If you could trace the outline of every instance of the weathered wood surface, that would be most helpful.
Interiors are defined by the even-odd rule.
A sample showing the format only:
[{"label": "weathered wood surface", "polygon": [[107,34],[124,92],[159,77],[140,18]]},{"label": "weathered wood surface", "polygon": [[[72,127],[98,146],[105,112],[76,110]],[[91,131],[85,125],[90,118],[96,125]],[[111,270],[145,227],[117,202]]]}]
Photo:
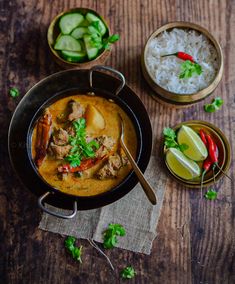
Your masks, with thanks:
[{"label": "weathered wood surface", "polygon": [[[169,179],[162,212],[158,228],[158,236],[154,242],[151,256],[145,256],[118,249],[107,252],[116,268],[115,276],[110,270],[104,258],[97,253],[86,241],[81,241],[84,247],[83,265],[78,265],[65,253],[62,236],[41,231],[37,228],[41,214],[34,197],[19,184],[10,166],[7,151],[7,128],[12,114],[19,99],[14,100],[8,96],[10,86],[18,86],[22,95],[38,81],[48,75],[61,69],[51,61],[46,41],[46,33],[49,23],[56,14],[71,7],[80,6],[92,8],[101,13],[109,21],[112,31],[121,34],[121,40],[115,47],[107,63],[124,73],[128,83],[141,98],[147,108],[151,118],[155,138],[159,139],[163,127],[190,119],[202,119],[214,123],[222,129],[229,139],[233,148],[235,144],[234,130],[235,114],[234,100],[235,90],[235,1],[205,0],[190,1],[176,0],[144,0],[79,1],[65,0],[20,0],[14,1],[2,0],[0,6],[0,59],[1,73],[0,82],[1,86],[0,107],[0,166],[1,170],[0,187],[0,283],[120,283],[119,270],[128,264],[133,264],[138,274],[130,283],[235,283],[235,196],[234,185],[226,178],[219,184],[221,193],[219,200],[212,202],[204,200],[200,202],[198,190],[188,190]],[[140,64],[140,54],[147,37],[159,26],[173,20],[193,21],[209,29],[221,43],[225,58],[225,69],[223,80],[213,95],[222,96],[225,102],[223,109],[213,114],[204,114],[202,102],[188,109],[180,110],[171,109],[159,104],[148,96],[152,92],[141,75]],[[234,173],[234,165],[231,165],[230,174]]]}]

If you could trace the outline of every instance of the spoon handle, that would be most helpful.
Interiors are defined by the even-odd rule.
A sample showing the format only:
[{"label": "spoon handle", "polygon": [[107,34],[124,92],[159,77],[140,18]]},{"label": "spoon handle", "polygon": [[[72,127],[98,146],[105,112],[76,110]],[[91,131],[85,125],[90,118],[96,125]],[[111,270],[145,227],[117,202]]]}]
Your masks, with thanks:
[{"label": "spoon handle", "polygon": [[146,195],[151,203],[154,205],[158,204],[157,203],[157,199],[155,194],[151,186],[145,178],[143,174],[136,163],[128,149],[121,139],[120,138],[121,145],[125,153],[131,164],[134,171],[138,178],[141,185],[144,190]]}]

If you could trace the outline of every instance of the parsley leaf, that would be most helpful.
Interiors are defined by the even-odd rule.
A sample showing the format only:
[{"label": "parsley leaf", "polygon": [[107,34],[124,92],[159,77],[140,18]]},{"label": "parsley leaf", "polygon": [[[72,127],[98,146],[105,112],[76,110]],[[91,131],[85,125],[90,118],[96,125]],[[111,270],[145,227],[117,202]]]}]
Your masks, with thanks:
[{"label": "parsley leaf", "polygon": [[95,34],[95,33],[91,35],[91,43],[93,47],[100,48],[102,47],[102,39],[100,35],[101,34]]},{"label": "parsley leaf", "polygon": [[118,34],[114,34],[112,35],[107,38],[103,40],[103,47],[104,49],[108,49],[110,48],[110,44],[114,43],[120,39],[120,36]]},{"label": "parsley leaf", "polygon": [[218,197],[217,196],[218,193],[212,189],[208,190],[205,194],[205,198],[209,200],[214,200]]},{"label": "parsley leaf", "polygon": [[224,103],[223,99],[219,98],[221,97],[217,97],[213,99],[211,104],[208,104],[204,105],[204,109],[205,111],[210,113],[214,112],[219,109],[220,109],[220,108],[223,104]]},{"label": "parsley leaf", "polygon": [[11,88],[9,91],[9,95],[13,98],[15,98],[19,96],[20,94],[19,90],[15,87]]},{"label": "parsley leaf", "polygon": [[99,34],[101,31],[101,29],[99,21],[93,21],[91,24],[97,31]]},{"label": "parsley leaf", "polygon": [[164,144],[166,147],[167,148],[176,148],[183,152],[184,151],[188,149],[188,145],[184,144],[179,145],[176,140],[176,134],[174,130],[168,127],[166,129],[165,127],[163,131],[164,137]]},{"label": "parsley leaf", "polygon": [[224,102],[223,99],[219,98],[221,97],[216,97],[213,102],[217,108],[221,107],[222,106]]},{"label": "parsley leaf", "polygon": [[179,148],[181,152],[182,152],[188,149],[189,147],[187,144],[183,143],[179,145]]},{"label": "parsley leaf", "polygon": [[179,78],[182,79],[191,78],[195,73],[195,75],[199,75],[202,74],[203,71],[201,65],[197,64],[199,63],[192,62],[189,60],[185,60],[181,65],[181,73],[179,74]]},{"label": "parsley leaf", "polygon": [[73,237],[69,236],[65,239],[65,246],[68,251],[72,256],[73,258],[81,263],[82,263],[81,256],[82,250],[82,246],[79,247],[75,246],[75,241],[77,240]]},{"label": "parsley leaf", "polygon": [[73,126],[75,131],[75,136],[69,136],[69,143],[72,147],[69,153],[64,159],[65,161],[69,162],[71,167],[73,167],[80,166],[82,158],[91,158],[95,157],[95,152],[94,150],[99,148],[99,144],[94,140],[91,141],[87,143],[86,140],[86,122],[84,118],[80,118],[72,123]]},{"label": "parsley leaf", "polygon": [[105,230],[103,235],[104,241],[103,245],[105,249],[110,249],[114,247],[117,243],[117,236],[125,236],[125,230],[123,226],[119,224],[109,224],[108,229]]},{"label": "parsley leaf", "polygon": [[132,266],[128,266],[124,268],[121,272],[121,277],[125,279],[132,279],[136,274],[136,273],[133,267]]}]

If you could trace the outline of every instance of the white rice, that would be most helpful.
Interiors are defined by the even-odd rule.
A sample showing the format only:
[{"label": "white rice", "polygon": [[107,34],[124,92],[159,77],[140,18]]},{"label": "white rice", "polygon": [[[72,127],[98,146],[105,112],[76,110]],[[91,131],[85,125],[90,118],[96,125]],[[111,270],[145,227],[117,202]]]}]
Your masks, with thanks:
[{"label": "white rice", "polygon": [[[207,87],[215,78],[218,68],[217,52],[214,46],[206,36],[194,30],[187,30],[175,28],[168,32],[165,31],[155,38],[150,41],[146,56],[146,65],[149,72],[153,77],[155,82],[163,88],[178,94],[192,94]],[[181,51],[191,55],[197,63],[201,65],[203,71],[201,75],[194,75],[190,78],[180,80],[179,75],[181,72],[181,65],[183,61],[175,56],[161,57],[163,55],[179,52]]]}]

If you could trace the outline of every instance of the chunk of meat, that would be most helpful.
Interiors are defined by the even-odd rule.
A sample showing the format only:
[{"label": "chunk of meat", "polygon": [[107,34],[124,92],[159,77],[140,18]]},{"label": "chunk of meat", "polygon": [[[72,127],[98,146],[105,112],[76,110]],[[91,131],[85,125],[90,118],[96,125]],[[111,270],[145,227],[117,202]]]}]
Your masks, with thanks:
[{"label": "chunk of meat", "polygon": [[45,109],[44,113],[43,114],[39,119],[37,123],[36,142],[36,153],[35,162],[38,167],[40,167],[46,155],[49,141],[50,138],[52,121],[52,116],[49,110],[50,109]]},{"label": "chunk of meat", "polygon": [[82,117],[84,113],[84,109],[83,108],[80,104],[80,103],[73,100],[72,100],[68,102],[69,111],[68,120],[71,121],[76,120]]},{"label": "chunk of meat", "polygon": [[68,144],[69,139],[69,135],[68,135],[67,131],[61,128],[60,128],[54,132],[52,138],[54,144],[61,146]]},{"label": "chunk of meat", "polygon": [[60,146],[55,144],[52,141],[50,144],[49,150],[51,154],[52,155],[57,159],[62,159],[69,154],[70,151],[72,147],[71,145]]},{"label": "chunk of meat", "polygon": [[75,136],[75,132],[74,128],[72,124],[69,124],[66,128],[66,130],[69,136]]},{"label": "chunk of meat", "polygon": [[101,180],[109,178],[116,178],[118,175],[118,171],[126,164],[123,164],[123,159],[120,155],[116,153],[115,155],[109,156],[108,160],[102,168],[96,173],[96,177]]},{"label": "chunk of meat", "polygon": [[99,145],[100,146],[98,150],[97,150],[95,155],[96,155],[97,158],[102,158],[107,155],[111,152],[115,144],[115,142],[113,138],[109,136],[103,135],[99,137],[98,137],[95,139]]}]

